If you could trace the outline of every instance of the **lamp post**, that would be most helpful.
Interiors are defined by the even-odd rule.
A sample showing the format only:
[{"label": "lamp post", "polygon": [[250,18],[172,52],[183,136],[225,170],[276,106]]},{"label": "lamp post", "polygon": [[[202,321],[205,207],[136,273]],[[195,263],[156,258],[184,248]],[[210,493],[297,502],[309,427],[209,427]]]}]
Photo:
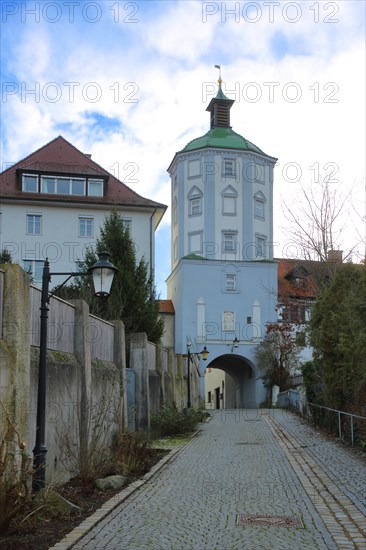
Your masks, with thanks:
[{"label": "lamp post", "polygon": [[72,277],[92,274],[95,293],[97,297],[105,297],[109,296],[115,272],[119,270],[108,261],[109,254],[105,252],[99,253],[99,260],[85,273],[75,272],[51,272],[48,259],[45,260],[43,269],[42,280],[42,286],[40,314],[40,341],[37,402],[36,433],[36,442],[33,450],[34,460],[34,469],[33,490],[36,492],[45,486],[45,475],[46,457],[47,449],[45,439],[46,417],[46,391],[47,369],[47,339],[49,303],[52,294],[49,294],[49,285],[52,275],[68,275],[67,279],[59,286],[63,286]]},{"label": "lamp post", "polygon": [[207,349],[206,344],[204,347],[202,351],[197,353],[192,353],[190,350],[191,345],[189,342],[187,345],[187,401],[187,409],[191,409],[191,396],[190,375],[190,364],[192,360],[192,357],[197,356],[202,356],[202,359],[206,362],[209,352]]},{"label": "lamp post", "polygon": [[231,352],[235,351],[234,350],[234,348],[238,348],[240,341],[240,339],[239,341],[235,335],[235,338],[231,344],[228,344],[226,345],[229,346],[231,345]]}]

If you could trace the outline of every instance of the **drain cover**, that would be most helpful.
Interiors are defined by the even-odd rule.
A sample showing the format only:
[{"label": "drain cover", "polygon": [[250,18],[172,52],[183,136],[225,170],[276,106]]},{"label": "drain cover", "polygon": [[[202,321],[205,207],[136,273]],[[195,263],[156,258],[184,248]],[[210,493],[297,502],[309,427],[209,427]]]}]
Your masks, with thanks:
[{"label": "drain cover", "polygon": [[238,526],[244,526],[248,525],[259,526],[267,526],[290,527],[303,528],[302,520],[299,518],[287,516],[264,515],[260,514],[254,515],[241,514],[237,514],[237,520],[236,522]]}]

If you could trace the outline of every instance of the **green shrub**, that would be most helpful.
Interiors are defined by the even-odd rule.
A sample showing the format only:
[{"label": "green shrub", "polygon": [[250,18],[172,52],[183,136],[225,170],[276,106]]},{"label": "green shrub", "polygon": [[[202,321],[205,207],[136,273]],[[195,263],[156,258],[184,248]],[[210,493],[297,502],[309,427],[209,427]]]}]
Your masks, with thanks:
[{"label": "green shrub", "polygon": [[192,433],[200,422],[204,421],[209,415],[206,411],[193,409],[188,409],[184,411],[178,411],[175,406],[167,406],[157,413],[153,413],[151,419],[151,426],[153,431],[159,436],[163,436],[182,435]]}]

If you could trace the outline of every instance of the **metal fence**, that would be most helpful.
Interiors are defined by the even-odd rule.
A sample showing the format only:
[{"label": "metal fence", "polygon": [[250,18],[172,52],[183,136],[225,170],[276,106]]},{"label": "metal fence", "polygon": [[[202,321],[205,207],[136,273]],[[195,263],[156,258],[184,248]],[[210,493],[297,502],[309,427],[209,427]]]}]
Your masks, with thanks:
[{"label": "metal fence", "polygon": [[288,390],[279,394],[277,400],[277,406],[291,409],[305,417],[308,421],[333,433],[343,440],[349,441],[352,446],[359,440],[366,440],[366,417],[316,404],[306,401],[297,390]]},{"label": "metal fence", "polygon": [[308,402],[307,405],[307,415],[310,420],[321,426],[337,432],[339,439],[350,439],[351,445],[353,446],[356,439],[359,439],[360,433],[366,432],[366,417],[338,410]]}]

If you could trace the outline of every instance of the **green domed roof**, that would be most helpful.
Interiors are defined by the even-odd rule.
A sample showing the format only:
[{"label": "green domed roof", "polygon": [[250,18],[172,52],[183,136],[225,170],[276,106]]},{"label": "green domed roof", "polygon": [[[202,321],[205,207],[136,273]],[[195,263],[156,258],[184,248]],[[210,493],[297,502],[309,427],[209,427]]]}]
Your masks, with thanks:
[{"label": "green domed roof", "polygon": [[217,148],[236,149],[257,152],[255,153],[265,154],[262,150],[239,134],[235,132],[230,128],[224,127],[215,127],[202,136],[191,141],[185,146],[182,152],[211,147]]}]

